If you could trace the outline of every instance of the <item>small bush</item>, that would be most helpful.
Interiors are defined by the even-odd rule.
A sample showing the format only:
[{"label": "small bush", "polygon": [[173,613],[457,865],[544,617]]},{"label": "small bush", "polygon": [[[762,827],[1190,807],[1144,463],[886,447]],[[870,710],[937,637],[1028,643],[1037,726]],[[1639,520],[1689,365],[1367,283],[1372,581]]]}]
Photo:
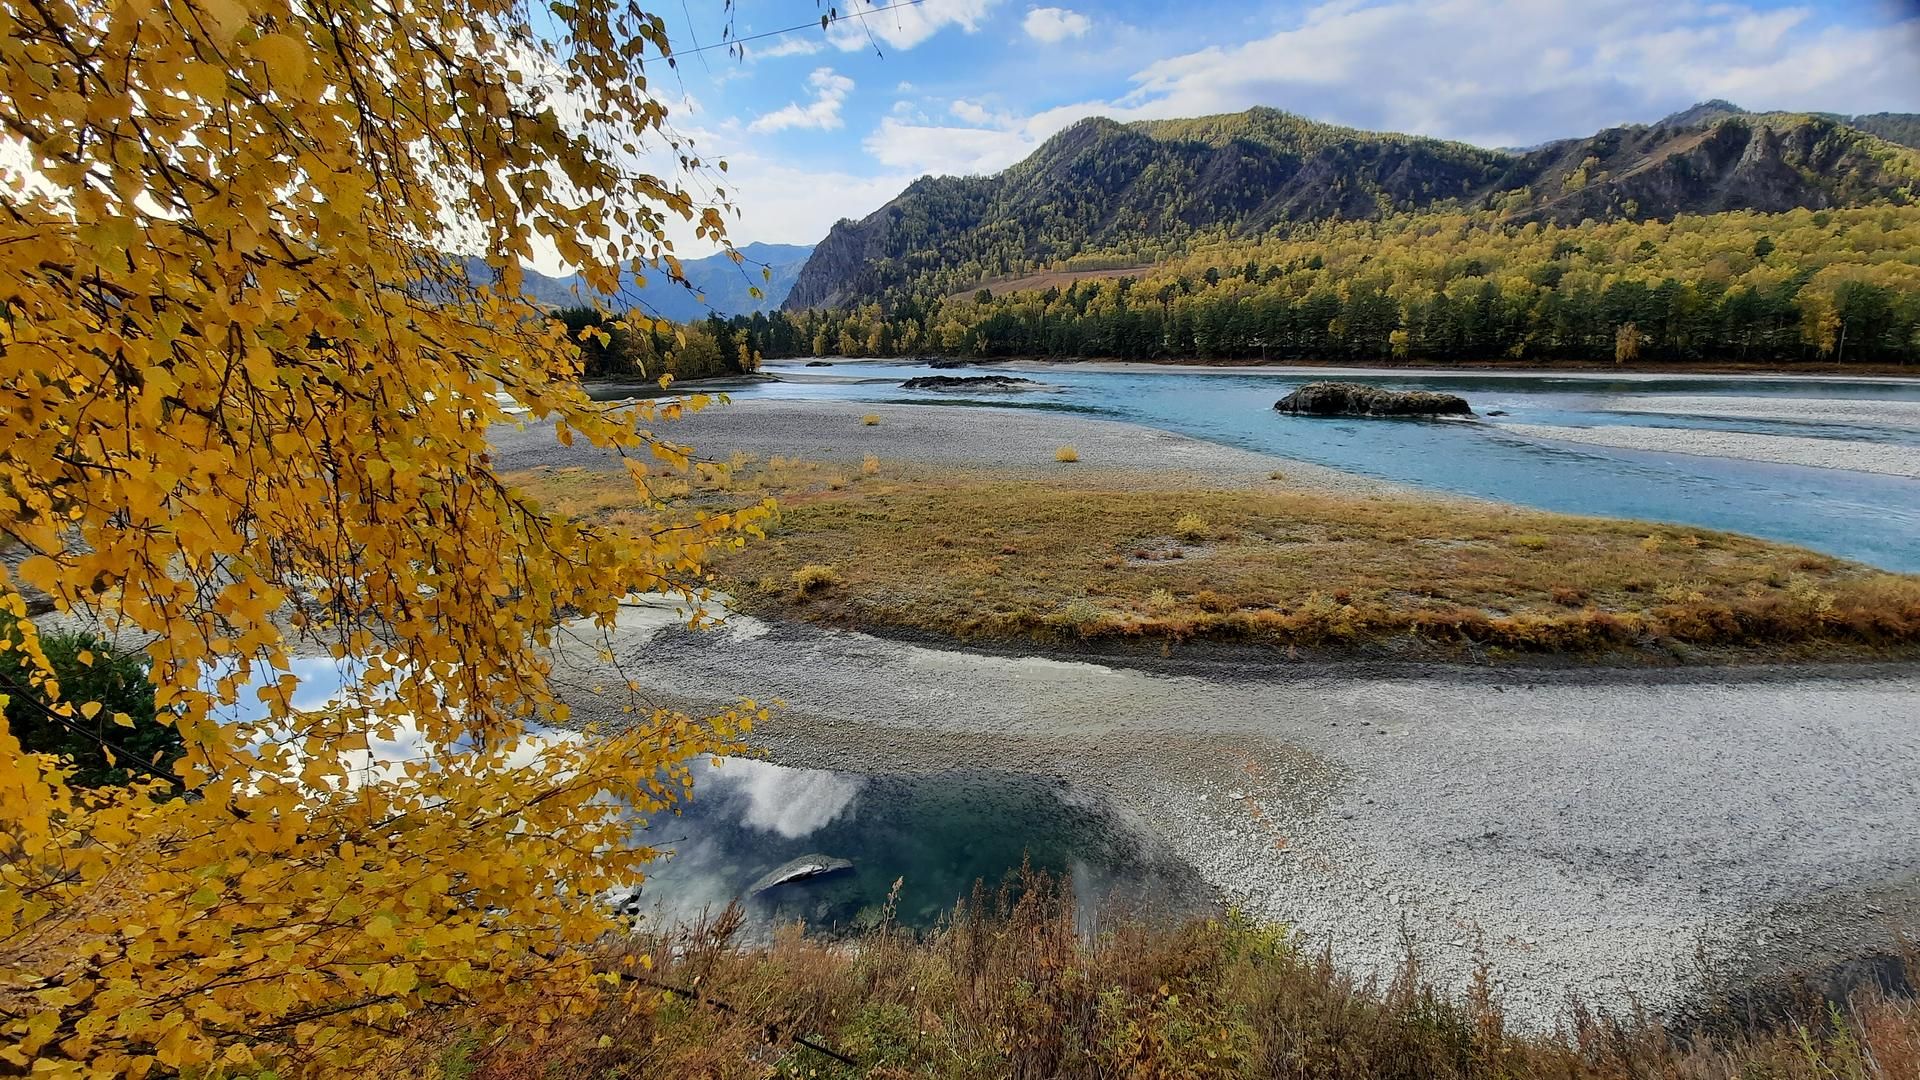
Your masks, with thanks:
[{"label": "small bush", "polygon": [[1085,598],[1076,598],[1063,606],[1060,613],[1060,620],[1068,626],[1084,633],[1098,625],[1103,620],[1103,613],[1099,607]]},{"label": "small bush", "polygon": [[792,579],[797,589],[804,594],[809,594],[829,588],[839,582],[837,571],[833,567],[821,564],[805,564],[793,572]]},{"label": "small bush", "polygon": [[1240,606],[1237,597],[1222,594],[1213,590],[1203,590],[1194,596],[1194,602],[1203,610],[1211,613],[1220,614],[1235,610]]},{"label": "small bush", "polygon": [[882,420],[878,414],[865,414],[862,418],[863,425],[868,426],[878,426]]},{"label": "small bush", "polygon": [[1208,538],[1211,531],[1211,525],[1206,519],[1192,512],[1181,514],[1175,524],[1175,533],[1181,539],[1188,542],[1199,542]]},{"label": "small bush", "polygon": [[880,466],[878,458],[875,455],[869,454],[864,457],[862,468],[863,475],[874,475],[879,472]]},{"label": "small bush", "polygon": [[[81,786],[120,785],[153,773],[167,774],[184,749],[181,735],[155,706],[155,689],[148,676],[148,659],[142,650],[116,653],[107,641],[86,633],[55,631],[41,635],[40,643],[58,681],[62,700],[75,705],[97,701],[102,708],[90,719],[77,714],[63,721],[52,719],[45,696],[30,684],[30,665],[16,649],[0,653],[0,686],[11,695],[5,713],[8,727],[26,752],[51,754],[70,759],[76,769],[72,782]],[[0,615],[0,639],[13,640],[15,633],[11,618]],[[116,714],[127,717],[131,728],[115,723]],[[109,762],[108,745],[115,760]]]},{"label": "small bush", "polygon": [[1066,445],[1058,448],[1055,453],[1055,460],[1059,462],[1070,463],[1079,461],[1078,451],[1072,445]]},{"label": "small bush", "polygon": [[1163,588],[1152,590],[1146,599],[1145,608],[1150,614],[1161,615],[1169,613],[1177,607],[1177,600],[1172,592]]},{"label": "small bush", "polygon": [[1523,534],[1511,537],[1510,542],[1514,545],[1530,551],[1542,551],[1551,545],[1547,537],[1535,534]]}]

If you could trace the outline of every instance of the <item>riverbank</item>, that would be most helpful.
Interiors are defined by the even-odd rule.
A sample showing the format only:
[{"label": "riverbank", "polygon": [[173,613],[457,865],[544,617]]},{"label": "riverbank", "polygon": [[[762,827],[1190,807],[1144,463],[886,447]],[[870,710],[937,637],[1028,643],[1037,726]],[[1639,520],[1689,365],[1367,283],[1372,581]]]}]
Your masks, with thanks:
[{"label": "riverbank", "polygon": [[[845,401],[746,399],[688,415],[661,429],[662,436],[693,447],[702,459],[723,462],[740,453],[762,460],[778,457],[817,463],[861,466],[869,455],[893,463],[920,466],[982,468],[1017,477],[1060,476],[1059,447],[1071,444],[1089,469],[1109,470],[1116,479],[1159,487],[1265,485],[1280,470],[1288,487],[1304,491],[1374,494],[1406,492],[1411,488],[1321,466],[1233,448],[1135,424],[1015,408],[892,405]],[[494,433],[496,467],[505,473],[534,468],[583,468],[624,473],[617,460],[585,444],[562,448],[545,430],[498,427]]]},{"label": "riverbank", "polygon": [[1258,669],[1201,654],[1162,657],[1152,671],[1063,657],[923,645],[737,616],[726,629],[686,632],[667,607],[636,609],[607,642],[580,642],[580,656],[559,666],[577,717],[618,722],[615,704],[590,692],[603,643],[652,702],[689,708],[714,707],[745,691],[786,704],[755,736],[773,761],[865,773],[997,769],[1063,780],[1081,796],[1104,801],[1179,853],[1211,884],[1253,917],[1286,925],[1360,976],[1389,974],[1404,957],[1404,934],[1420,949],[1429,975],[1454,991],[1468,986],[1483,955],[1517,1019],[1537,1025],[1560,1017],[1569,993],[1602,1007],[1669,1009],[1714,986],[1716,974],[1782,971],[1890,947],[1900,933],[1920,932],[1920,668],[1745,668],[1733,673],[1497,672],[1456,666],[1398,667],[1393,674],[1302,665]]},{"label": "riverbank", "polygon": [[[1385,977],[1403,960],[1406,937],[1420,947],[1428,974],[1450,990],[1467,989],[1483,956],[1514,1016],[1538,1026],[1563,1016],[1567,993],[1608,1008],[1673,1008],[1714,985],[1717,973],[1767,974],[1888,948],[1899,934],[1920,932],[1913,890],[1920,874],[1920,668],[1909,665],[1604,670],[1418,663],[1382,656],[1322,664],[1268,647],[1251,650],[1121,638],[1105,656],[1071,633],[1047,645],[1028,638],[977,648],[736,613],[726,628],[701,634],[678,628],[672,606],[639,604],[606,641],[585,640],[559,658],[557,677],[578,719],[620,723],[622,704],[593,691],[609,682],[601,645],[652,704],[702,710],[749,694],[787,704],[753,735],[780,764],[867,773],[992,769],[1056,778],[1150,832],[1250,915],[1294,928],[1306,949],[1328,948],[1344,970]],[[1049,549],[1000,532],[950,481],[962,470],[990,470],[1000,491],[1064,491],[1123,508],[1146,502],[1156,526],[1177,540],[1179,519],[1150,500],[1212,491],[1212,529],[1258,499],[1336,500],[1380,514],[1408,499],[1408,489],[1127,425],[1033,411],[768,400],[702,413],[672,431],[714,459],[784,456],[785,479],[920,561],[901,567],[795,517],[767,543],[824,544],[845,588],[871,569],[899,588],[936,588],[961,571],[996,589],[1034,574],[1034,588],[1060,589]],[[537,470],[531,489],[563,501],[617,464],[538,430],[497,436],[502,468]],[[1563,537],[1482,526],[1495,541],[1441,536],[1438,550],[1538,562],[1543,581],[1584,561],[1555,546]],[[965,539],[891,518],[868,496],[926,482],[929,507],[954,503],[975,528]],[[1649,549],[1625,533],[1619,554],[1649,565],[1703,566],[1741,540],[1676,530]],[[1064,543],[1109,543],[1102,520],[1008,500],[991,503]],[[1227,554],[1126,562],[1118,573],[1215,575]],[[1438,520],[1505,521],[1513,507],[1419,496]],[[1321,547],[1277,545],[1283,567],[1331,579],[1343,570]],[[685,497],[759,496],[756,466],[746,465],[726,483]],[[1415,533],[1396,561],[1412,567],[1433,536]],[[1078,463],[1055,460],[1062,444],[1078,448]],[[1487,588],[1506,588],[1506,574],[1486,572]]]},{"label": "riverbank", "polygon": [[[1558,514],[1426,493],[1139,427],[1039,411],[759,400],[701,414],[675,431],[727,466],[679,495],[715,507],[771,496],[781,500],[783,519],[767,539],[717,563],[723,585],[754,613],[895,634],[1130,651],[1196,647],[1196,641],[1244,646],[1249,665],[1312,657],[1658,664],[1821,658],[1858,660],[1910,655],[1920,636],[1920,582],[1790,547],[1708,530]],[[587,448],[562,449],[538,434],[497,438],[499,464],[553,508],[619,523],[635,500],[629,479]]]}]

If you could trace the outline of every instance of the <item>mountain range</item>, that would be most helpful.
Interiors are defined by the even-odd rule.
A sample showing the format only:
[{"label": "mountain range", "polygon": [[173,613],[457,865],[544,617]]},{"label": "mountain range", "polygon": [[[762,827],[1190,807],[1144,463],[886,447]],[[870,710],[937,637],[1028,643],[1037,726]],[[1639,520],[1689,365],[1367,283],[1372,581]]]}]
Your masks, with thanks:
[{"label": "mountain range", "polygon": [[1058,133],[1017,165],[989,177],[922,177],[882,208],[858,221],[842,220],[812,251],[780,306],[789,310],[841,307],[893,297],[950,295],[998,279],[1048,267],[1149,265],[1208,241],[1254,239],[1325,221],[1365,219],[1426,210],[1484,211],[1508,223],[1663,219],[1685,213],[1836,208],[1910,201],[1920,185],[1920,116],[1751,113],[1723,101],[1708,101],[1649,125],[1626,125],[1517,152],[1325,124],[1269,108],[1195,119],[1121,123],[1101,118],[1086,119]]},{"label": "mountain range", "polygon": [[[634,289],[631,273],[623,279],[623,294],[615,306],[632,303],[659,317],[683,323],[703,319],[710,315],[746,315],[778,308],[813,248],[809,245],[754,243],[739,246],[744,262],[735,264],[724,252],[683,262],[682,269],[692,289],[672,284],[664,273],[649,275],[645,287]],[[526,269],[522,292],[537,302],[561,309],[591,302],[592,295],[578,274],[562,277],[543,274]],[[482,259],[468,259],[467,274],[476,280],[485,280],[492,274]],[[757,285],[764,294],[756,300],[749,291]],[[771,277],[761,275],[764,266]]]}]

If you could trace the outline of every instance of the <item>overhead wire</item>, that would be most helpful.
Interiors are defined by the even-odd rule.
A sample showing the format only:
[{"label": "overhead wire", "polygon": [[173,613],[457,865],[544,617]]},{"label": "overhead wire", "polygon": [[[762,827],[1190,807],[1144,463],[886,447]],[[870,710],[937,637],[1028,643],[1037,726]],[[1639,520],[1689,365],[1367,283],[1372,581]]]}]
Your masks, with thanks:
[{"label": "overhead wire", "polygon": [[[821,27],[819,19],[814,21],[785,28],[734,38],[721,42],[702,46],[697,44],[695,48],[675,51],[672,55],[676,57],[692,55],[722,48],[727,48],[753,41]],[[848,20],[863,20],[868,16],[923,5],[928,0],[898,0],[894,3],[831,16],[830,24]]]}]

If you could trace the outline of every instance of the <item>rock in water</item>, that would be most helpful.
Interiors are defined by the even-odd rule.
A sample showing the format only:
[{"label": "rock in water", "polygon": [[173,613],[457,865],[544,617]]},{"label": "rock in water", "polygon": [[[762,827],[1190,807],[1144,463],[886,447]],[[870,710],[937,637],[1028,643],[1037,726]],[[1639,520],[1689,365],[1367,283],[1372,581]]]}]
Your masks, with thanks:
[{"label": "rock in water", "polygon": [[1038,385],[1034,380],[1001,375],[969,376],[924,376],[906,380],[900,386],[905,389],[936,390],[1016,390],[1028,385]]},{"label": "rock in water", "polygon": [[1465,400],[1455,395],[1423,391],[1401,391],[1343,382],[1314,382],[1302,386],[1274,405],[1276,410],[1296,415],[1389,417],[1396,416],[1473,416],[1473,412]]},{"label": "rock in water", "polygon": [[797,881],[810,879],[850,869],[854,864],[849,860],[818,854],[807,854],[791,860],[774,869],[755,881],[747,890],[748,895],[755,895],[775,887]]}]

